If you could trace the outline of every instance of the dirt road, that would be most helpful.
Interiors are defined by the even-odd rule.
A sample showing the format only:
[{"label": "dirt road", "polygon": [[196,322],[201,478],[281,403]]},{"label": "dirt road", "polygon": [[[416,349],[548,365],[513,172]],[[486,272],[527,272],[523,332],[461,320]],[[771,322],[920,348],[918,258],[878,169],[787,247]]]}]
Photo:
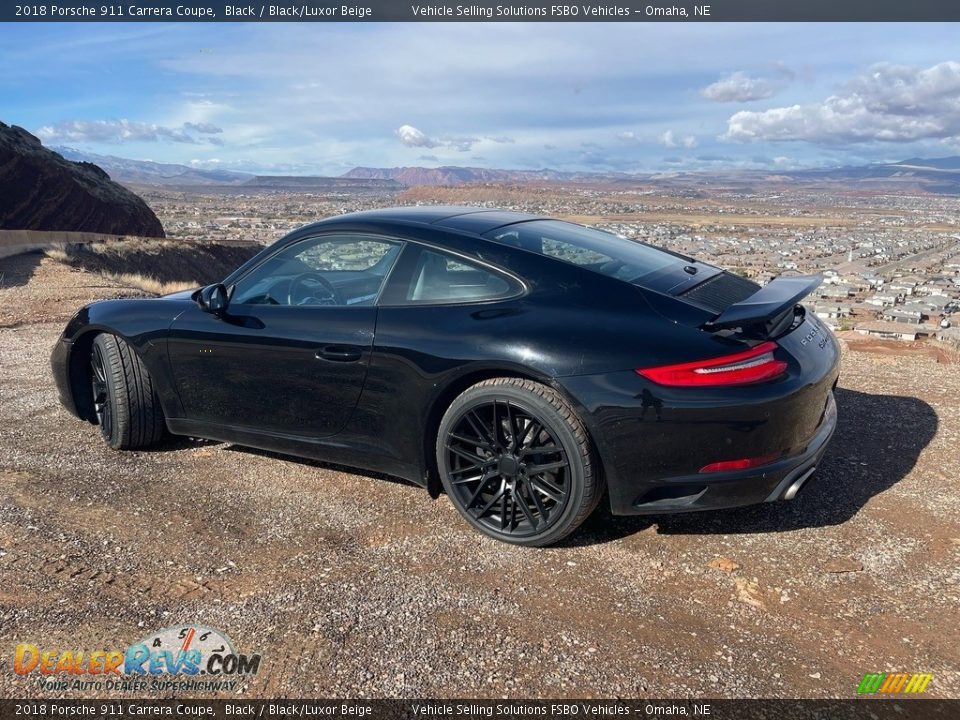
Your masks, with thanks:
[{"label": "dirt road", "polygon": [[120,648],[159,628],[193,621],[225,631],[244,652],[262,653],[261,672],[244,686],[251,696],[475,696],[480,697],[587,696],[852,696],[866,671],[932,672],[929,696],[960,697],[960,483],[960,371],[929,358],[845,351],[839,396],[840,428],[815,481],[794,502],[709,514],[624,520],[601,511],[563,547],[543,550],[518,549],[482,538],[467,528],[445,497],[433,502],[423,491],[401,482],[213,443],[177,440],[154,452],[116,453],[104,447],[95,428],[72,419],[56,403],[47,363],[48,352],[67,317],[85,300],[135,292],[105,285],[101,278],[33,255],[0,262],[0,695],[40,695],[34,680],[11,672],[13,648],[22,641],[60,649]]}]

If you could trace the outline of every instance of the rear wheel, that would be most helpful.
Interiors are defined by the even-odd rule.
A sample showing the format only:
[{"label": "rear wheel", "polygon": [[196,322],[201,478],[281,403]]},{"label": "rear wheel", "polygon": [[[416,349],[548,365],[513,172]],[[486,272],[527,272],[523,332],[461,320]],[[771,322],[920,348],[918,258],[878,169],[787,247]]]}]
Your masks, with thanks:
[{"label": "rear wheel", "polygon": [[96,337],[92,345],[90,362],[92,398],[97,421],[103,438],[113,449],[132,449],[151,445],[163,437],[165,426],[162,411],[149,374],[139,357],[122,338],[109,334],[101,334]]},{"label": "rear wheel", "polygon": [[444,488],[458,511],[478,530],[502,541],[531,546],[543,546],[555,543],[577,528],[595,508],[602,494],[602,486],[585,429],[571,407],[556,391],[542,384],[518,378],[497,378],[473,385],[453,401],[441,421],[437,441],[437,462]]}]

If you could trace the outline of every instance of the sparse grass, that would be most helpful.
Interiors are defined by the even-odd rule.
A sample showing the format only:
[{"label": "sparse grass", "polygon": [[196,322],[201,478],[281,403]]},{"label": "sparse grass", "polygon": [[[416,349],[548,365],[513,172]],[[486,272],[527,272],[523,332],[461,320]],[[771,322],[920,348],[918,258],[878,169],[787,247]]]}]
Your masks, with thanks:
[{"label": "sparse grass", "polygon": [[66,244],[46,250],[46,256],[52,260],[99,275],[111,283],[157,295],[166,294],[192,288],[220,280],[257,251],[258,247],[253,245],[240,247],[214,243],[202,244],[166,239],[123,238],[99,243],[84,244]]},{"label": "sparse grass", "polygon": [[100,255],[108,255],[120,258],[135,253],[157,254],[184,246],[182,242],[169,239],[159,239],[129,238],[125,237],[120,239],[99,243],[92,243],[86,246],[87,251]]},{"label": "sparse grass", "polygon": [[139,289],[158,296],[198,287],[201,283],[193,281],[180,281],[164,282],[153,277],[137,273],[122,273],[104,272],[100,274],[112,282],[128,287]]},{"label": "sparse grass", "polygon": [[44,250],[45,256],[55,261],[63,263],[69,263],[70,259],[70,255],[66,245],[61,244],[55,247]]},{"label": "sparse grass", "polygon": [[[134,272],[116,272],[103,269],[96,272],[109,281],[126,287],[139,289],[154,295],[162,295],[196,287],[201,283],[192,280],[176,281],[164,281],[147,274]],[[80,250],[65,244],[44,250],[45,256],[57,262],[68,264],[74,264],[83,252],[92,252],[100,256],[109,255],[119,259],[135,251],[142,251],[145,243],[137,240],[121,240],[116,242],[92,244]],[[149,246],[151,250],[172,248],[174,244],[164,240],[152,242]]]}]

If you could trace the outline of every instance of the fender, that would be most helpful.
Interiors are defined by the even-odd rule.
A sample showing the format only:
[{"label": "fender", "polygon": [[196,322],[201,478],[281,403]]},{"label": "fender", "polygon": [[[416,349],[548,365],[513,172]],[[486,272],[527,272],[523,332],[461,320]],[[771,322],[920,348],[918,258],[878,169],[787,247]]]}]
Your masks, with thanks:
[{"label": "fender", "polygon": [[[190,290],[158,298],[124,299],[99,301],[81,308],[68,323],[54,351],[54,374],[64,374],[68,377],[56,379],[62,395],[67,389],[80,418],[91,419],[79,397],[74,397],[81,380],[88,377],[86,363],[93,339],[98,333],[107,332],[123,338],[138,355],[154,379],[154,383],[165,417],[177,417],[182,415],[182,406],[173,386],[167,351],[167,332],[173,320],[192,304]],[[57,354],[64,356],[58,363]]]}]

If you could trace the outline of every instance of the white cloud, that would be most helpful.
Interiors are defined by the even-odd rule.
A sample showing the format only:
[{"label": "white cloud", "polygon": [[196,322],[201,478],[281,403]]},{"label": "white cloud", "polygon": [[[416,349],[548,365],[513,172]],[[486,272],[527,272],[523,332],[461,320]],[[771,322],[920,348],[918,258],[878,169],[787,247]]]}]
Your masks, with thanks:
[{"label": "white cloud", "polygon": [[512,137],[500,136],[471,137],[445,136],[433,138],[412,125],[405,124],[393,132],[405,146],[415,148],[442,148],[455,150],[459,152],[468,152],[478,143],[487,142],[501,145],[506,144],[512,144],[516,141]]},{"label": "white cloud", "polygon": [[776,91],[775,85],[766,79],[750,76],[740,70],[723,77],[700,91],[704,98],[716,102],[748,102],[768,98],[774,95]]},{"label": "white cloud", "polygon": [[401,143],[409,147],[435,148],[441,144],[437,141],[432,139],[415,127],[407,124],[404,124],[395,131],[396,136],[399,138]]},{"label": "white cloud", "polygon": [[698,143],[696,137],[692,135],[680,136],[676,135],[673,130],[666,130],[659,138],[661,144],[668,148],[676,148],[681,147],[689,149],[697,147]]},{"label": "white cloud", "polygon": [[618,140],[626,144],[638,144],[640,141],[640,139],[635,132],[631,131],[625,131],[618,134],[617,137]]},{"label": "white cloud", "polygon": [[194,144],[205,142],[220,144],[219,138],[197,136],[208,136],[221,133],[222,129],[209,123],[187,123],[174,127],[157,124],[120,119],[110,120],[82,121],[78,120],[65,121],[52,126],[41,127],[37,132],[38,137],[47,142],[100,142],[111,143],[134,142],[170,142]]},{"label": "white cloud", "polygon": [[816,104],[786,106],[762,111],[739,111],[729,118],[725,139],[738,142],[763,141],[805,141],[822,144],[834,144],[868,142],[909,142],[932,139],[949,140],[960,136],[960,62],[949,61],[926,68],[885,64],[877,65],[848,82],[842,91]]}]

